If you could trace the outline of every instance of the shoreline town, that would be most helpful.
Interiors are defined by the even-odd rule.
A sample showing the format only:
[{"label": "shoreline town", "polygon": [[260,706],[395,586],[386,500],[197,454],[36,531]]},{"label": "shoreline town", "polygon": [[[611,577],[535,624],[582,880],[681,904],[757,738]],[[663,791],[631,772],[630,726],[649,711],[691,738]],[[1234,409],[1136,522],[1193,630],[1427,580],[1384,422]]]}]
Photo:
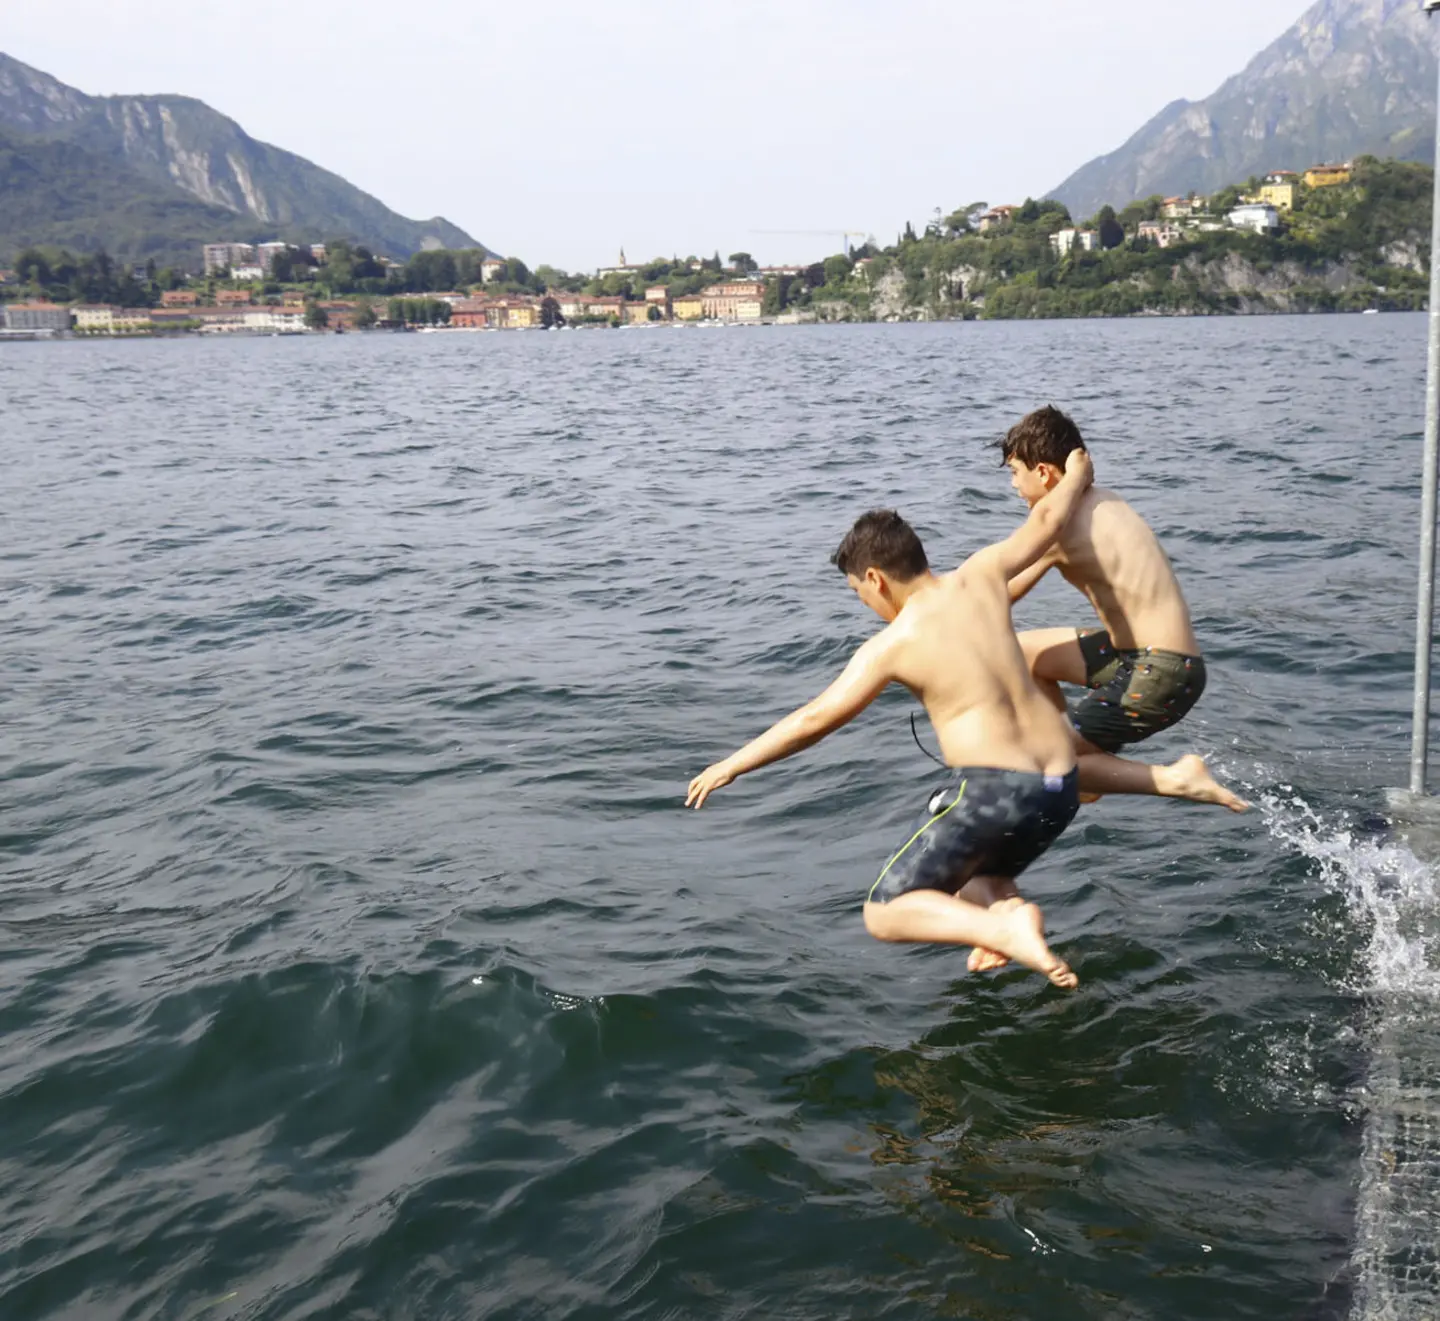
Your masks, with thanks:
[{"label": "shoreline town", "polygon": [[[786,304],[785,289],[817,272],[824,283],[814,294],[823,298],[836,262],[845,263],[838,277],[848,289],[870,291],[892,255],[871,245],[813,265],[759,267],[747,258],[728,268],[715,261],[628,263],[622,249],[618,265],[598,268],[593,278],[561,276],[568,285],[583,282],[624,292],[582,292],[571,288],[519,289],[506,281],[515,261],[486,253],[473,267],[478,282],[466,288],[321,297],[281,279],[299,267],[321,270],[333,251],[362,252],[386,282],[406,265],[344,244],[295,244],[276,240],[264,243],[214,242],[202,246],[203,277],[179,274],[184,287],[164,289],[155,307],[32,299],[1,302],[0,338],[21,339],[175,335],[184,333],[281,335],[379,330],[420,332],[789,324],[825,318]],[[1119,219],[1109,207],[1088,226],[1075,226],[1064,211],[1045,237],[1054,262],[1077,261],[1125,243],[1137,250],[1166,250],[1227,232],[1279,237],[1306,192],[1350,183],[1356,166],[1348,163],[1313,166],[1302,175],[1284,169],[1252,181],[1250,191],[1231,190],[1223,207],[1200,195],[1150,199],[1148,219],[1133,215],[1137,202]],[[946,237],[1002,238],[1025,221],[1026,206],[982,207],[966,212],[959,232],[945,231]],[[659,265],[687,277],[684,291],[644,276]],[[133,281],[154,279],[153,267],[142,264],[129,269]],[[20,282],[15,271],[0,271],[0,293]]]}]

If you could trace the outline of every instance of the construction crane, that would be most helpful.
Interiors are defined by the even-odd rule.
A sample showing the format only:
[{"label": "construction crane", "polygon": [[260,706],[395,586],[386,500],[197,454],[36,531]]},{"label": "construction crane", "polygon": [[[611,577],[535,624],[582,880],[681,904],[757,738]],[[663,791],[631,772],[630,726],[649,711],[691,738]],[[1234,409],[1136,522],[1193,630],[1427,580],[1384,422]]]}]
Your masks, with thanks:
[{"label": "construction crane", "polygon": [[829,237],[841,236],[845,255],[849,257],[850,249],[849,239],[855,237],[865,239],[869,236],[865,232],[853,231],[814,230],[759,229],[748,231],[753,234],[762,235],[821,236]]}]

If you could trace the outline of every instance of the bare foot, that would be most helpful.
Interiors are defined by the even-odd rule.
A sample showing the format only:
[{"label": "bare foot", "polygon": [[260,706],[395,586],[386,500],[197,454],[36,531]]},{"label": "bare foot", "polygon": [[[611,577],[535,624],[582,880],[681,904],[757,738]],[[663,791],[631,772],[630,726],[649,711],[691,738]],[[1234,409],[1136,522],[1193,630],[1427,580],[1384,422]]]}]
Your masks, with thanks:
[{"label": "bare foot", "polygon": [[976,973],[994,971],[1007,965],[1010,961],[1007,956],[996,951],[980,947],[974,947],[971,952],[967,964],[969,971]]},{"label": "bare foot", "polygon": [[1199,755],[1190,754],[1182,757],[1170,766],[1162,768],[1164,795],[1223,806],[1236,813],[1248,810],[1248,804],[1216,781]]},{"label": "bare foot", "polygon": [[1047,976],[1051,983],[1063,989],[1074,989],[1078,984],[1078,977],[1065,963],[1053,954],[1044,939],[1042,915],[1037,906],[1017,898],[993,906],[990,912],[1004,923],[1002,938],[994,943],[999,951],[1020,963]]}]

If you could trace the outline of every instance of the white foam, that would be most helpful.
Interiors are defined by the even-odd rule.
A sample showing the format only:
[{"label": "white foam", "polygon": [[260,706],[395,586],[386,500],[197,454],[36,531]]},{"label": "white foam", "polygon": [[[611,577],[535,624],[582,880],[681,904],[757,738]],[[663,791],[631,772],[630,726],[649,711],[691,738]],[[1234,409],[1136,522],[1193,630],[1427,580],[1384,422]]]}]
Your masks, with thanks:
[{"label": "white foam", "polygon": [[1323,819],[1290,788],[1257,797],[1266,825],[1274,836],[1318,865],[1322,879],[1344,898],[1350,918],[1367,934],[1349,989],[1365,994],[1368,1004],[1366,1035],[1370,1055],[1352,1263],[1355,1280],[1354,1317],[1359,1321],[1433,1321],[1440,1316],[1440,983],[1435,932],[1440,925],[1440,894],[1436,867],[1417,856],[1410,843],[1427,855],[1438,841],[1418,834],[1408,842],[1390,834],[1381,837]]}]

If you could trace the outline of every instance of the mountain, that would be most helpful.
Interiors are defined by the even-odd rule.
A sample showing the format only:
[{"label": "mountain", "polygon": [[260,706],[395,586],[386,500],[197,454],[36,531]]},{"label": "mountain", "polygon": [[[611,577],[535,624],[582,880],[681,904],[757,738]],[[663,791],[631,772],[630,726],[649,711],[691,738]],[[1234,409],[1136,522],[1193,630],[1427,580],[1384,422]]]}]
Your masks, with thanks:
[{"label": "mountain", "polygon": [[125,165],[69,142],[34,139],[0,131],[0,255],[13,254],[32,244],[54,244],[77,251],[107,250],[114,256],[130,260],[154,257],[161,265],[194,266],[202,243],[232,231],[238,219],[233,211],[197,201],[171,186],[151,184]]},{"label": "mountain", "polygon": [[1075,216],[1090,216],[1107,202],[1117,206],[1154,194],[1212,193],[1228,183],[1280,168],[1302,171],[1312,164],[1370,154],[1416,160],[1431,158],[1434,150],[1436,53],[1440,46],[1440,17],[1428,21],[1418,0],[1319,0],[1284,34],[1203,102],[1174,101],[1117,150],[1085,165],[1047,195],[1065,202]]},{"label": "mountain", "polygon": [[[347,181],[294,154],[251,138],[237,123],[198,100],[174,95],[92,97],[0,52],[0,132],[6,132],[10,151],[26,157],[26,204],[39,220],[46,164],[74,164],[81,158],[46,150],[61,145],[88,153],[103,171],[96,185],[106,197],[122,191],[125,176],[132,178],[131,208],[158,218],[181,201],[211,209],[207,212],[173,209],[164,225],[151,235],[156,250],[174,248],[181,228],[204,222],[206,235],[215,240],[263,237],[308,241],[342,238],[363,242],[395,258],[408,256],[425,247],[474,248],[484,246],[441,217],[420,221],[405,218]],[[55,212],[55,224],[88,225],[103,237],[108,220],[104,209],[79,216],[68,202]],[[10,192],[0,188],[0,233],[9,232]],[[218,214],[229,219],[215,228]],[[45,241],[60,241],[47,231]]]}]

